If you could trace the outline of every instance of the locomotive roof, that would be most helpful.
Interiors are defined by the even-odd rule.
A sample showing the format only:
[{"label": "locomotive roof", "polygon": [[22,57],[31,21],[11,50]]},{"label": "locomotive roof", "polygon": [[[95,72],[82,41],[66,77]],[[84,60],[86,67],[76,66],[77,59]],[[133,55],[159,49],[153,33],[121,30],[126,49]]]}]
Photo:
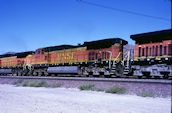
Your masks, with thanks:
[{"label": "locomotive roof", "polygon": [[17,53],[6,53],[1,55],[0,54],[0,58],[8,57],[17,56],[15,54]]},{"label": "locomotive roof", "polygon": [[168,30],[164,30],[158,31],[150,32],[139,34],[135,34],[130,36],[130,38],[136,41],[136,43],[149,43],[150,41],[155,42],[161,42],[163,40],[172,40],[172,29],[166,29]]},{"label": "locomotive roof", "polygon": [[44,51],[53,51],[58,50],[69,49],[73,48],[82,47],[82,45],[77,46],[71,45],[61,45],[57,46],[52,46],[43,48],[46,50]]},{"label": "locomotive roof", "polygon": [[9,57],[17,56],[17,58],[22,58],[27,56],[28,55],[33,53],[33,51],[27,51],[27,52],[13,53],[9,53],[1,55],[0,54],[0,58]]},{"label": "locomotive roof", "polygon": [[99,40],[88,42],[84,42],[84,44],[82,45],[87,46],[87,49],[94,49],[107,48],[116,43],[123,45],[129,44],[128,43],[128,42],[120,38],[111,38],[107,39]]},{"label": "locomotive roof", "polygon": [[92,49],[105,48],[109,47],[114,44],[117,43],[124,45],[128,44],[128,42],[120,38],[110,38],[108,39],[98,40],[96,41],[86,42],[85,41],[83,45],[75,45],[77,46],[73,45],[66,45],[52,46],[43,48],[41,49],[45,49],[46,52],[51,51],[59,50],[68,49],[74,48],[83,47],[87,46],[87,49]]},{"label": "locomotive roof", "polygon": [[34,52],[32,51],[26,51],[28,52],[24,52],[16,53],[17,58],[23,58],[27,56],[28,55],[32,54]]}]

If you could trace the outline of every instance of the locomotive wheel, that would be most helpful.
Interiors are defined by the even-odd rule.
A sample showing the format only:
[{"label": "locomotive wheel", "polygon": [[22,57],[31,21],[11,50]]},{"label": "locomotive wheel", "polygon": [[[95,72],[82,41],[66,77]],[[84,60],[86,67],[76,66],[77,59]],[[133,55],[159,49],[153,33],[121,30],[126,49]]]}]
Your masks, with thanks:
[{"label": "locomotive wheel", "polygon": [[140,76],[137,76],[138,79],[142,79],[144,77]]},{"label": "locomotive wheel", "polygon": [[115,75],[118,77],[122,77],[123,75],[124,70],[124,66],[120,63],[118,63],[117,65],[116,63],[116,68]]},{"label": "locomotive wheel", "polygon": [[166,79],[168,79],[168,74],[170,73],[162,73],[164,74],[163,78]]},{"label": "locomotive wheel", "polygon": [[112,75],[104,75],[105,78],[111,78]]}]

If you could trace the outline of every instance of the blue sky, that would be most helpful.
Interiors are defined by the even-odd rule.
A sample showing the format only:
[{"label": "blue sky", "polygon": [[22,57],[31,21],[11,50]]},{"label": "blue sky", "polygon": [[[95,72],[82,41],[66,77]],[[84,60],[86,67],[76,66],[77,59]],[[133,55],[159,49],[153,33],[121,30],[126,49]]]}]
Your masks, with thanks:
[{"label": "blue sky", "polygon": [[[159,30],[170,29],[171,24],[169,19],[169,21],[160,20],[131,14],[103,8],[85,4],[76,0],[0,0],[0,54],[7,52],[20,52],[34,50],[43,47],[67,44],[77,45],[78,43],[82,43],[85,41],[90,41],[108,38],[118,37],[127,40],[131,45],[135,42],[130,39],[130,35],[133,34],[148,32]],[[171,19],[171,6],[170,0],[84,0],[90,2],[100,4],[111,7],[145,14],[155,16]]]}]

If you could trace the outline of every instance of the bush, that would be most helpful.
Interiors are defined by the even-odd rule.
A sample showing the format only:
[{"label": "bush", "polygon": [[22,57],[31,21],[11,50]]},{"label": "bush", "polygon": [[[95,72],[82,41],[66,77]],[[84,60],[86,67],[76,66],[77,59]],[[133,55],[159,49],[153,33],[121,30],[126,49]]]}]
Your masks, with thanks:
[{"label": "bush", "polygon": [[124,94],[126,91],[127,90],[123,87],[113,86],[114,87],[107,88],[105,92],[108,93],[122,94]]},{"label": "bush", "polygon": [[90,90],[95,91],[105,91],[105,88],[99,87],[94,87]]},{"label": "bush", "polygon": [[28,86],[29,81],[24,81],[21,86]]},{"label": "bush", "polygon": [[78,88],[81,90],[93,90],[93,89],[95,85],[93,84],[82,84],[84,85],[80,85]]},{"label": "bush", "polygon": [[148,91],[144,91],[137,93],[137,96],[148,97],[154,97],[156,95],[152,92]]},{"label": "bush", "polygon": [[109,88],[95,87],[95,85],[91,84],[82,84],[84,85],[80,85],[78,88],[81,90],[85,90],[98,91],[105,91],[106,93],[110,93],[123,94],[127,91],[126,90],[124,87],[120,87],[114,86]]},{"label": "bush", "polygon": [[18,86],[31,87],[49,87],[53,88],[60,87],[63,85],[59,83],[53,84],[49,84],[45,81],[29,81],[17,80],[19,81],[15,81],[13,84]]},{"label": "bush", "polygon": [[23,82],[22,86],[36,87],[46,87],[48,85],[47,82],[43,81],[27,81]]},{"label": "bush", "polygon": [[57,84],[53,84],[46,86],[49,87],[54,88],[61,87],[63,85],[59,83],[55,83]]},{"label": "bush", "polygon": [[19,85],[24,81],[22,80],[18,80],[12,83],[14,85]]}]

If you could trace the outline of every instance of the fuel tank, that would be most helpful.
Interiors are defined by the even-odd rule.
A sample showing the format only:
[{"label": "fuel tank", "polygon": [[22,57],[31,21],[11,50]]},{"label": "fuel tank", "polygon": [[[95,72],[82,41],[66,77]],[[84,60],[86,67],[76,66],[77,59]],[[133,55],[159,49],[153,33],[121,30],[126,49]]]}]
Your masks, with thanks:
[{"label": "fuel tank", "polygon": [[12,69],[0,69],[0,74],[11,74],[12,73]]},{"label": "fuel tank", "polygon": [[58,67],[48,67],[48,68],[47,72],[50,73],[78,73],[78,67],[76,66],[62,66]]}]

